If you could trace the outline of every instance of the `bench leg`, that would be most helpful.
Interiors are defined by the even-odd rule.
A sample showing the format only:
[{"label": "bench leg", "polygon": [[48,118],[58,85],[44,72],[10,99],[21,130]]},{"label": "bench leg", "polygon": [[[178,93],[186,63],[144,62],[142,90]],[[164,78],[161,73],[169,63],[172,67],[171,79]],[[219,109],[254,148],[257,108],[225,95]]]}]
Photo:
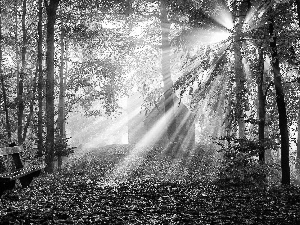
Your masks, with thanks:
[{"label": "bench leg", "polygon": [[34,177],[36,177],[40,175],[41,170],[36,171],[34,172],[19,178],[22,186],[22,188],[24,188],[28,186],[29,186],[32,181]]},{"label": "bench leg", "polygon": [[0,196],[2,196],[5,191],[8,190],[12,190],[15,186],[16,181],[14,180],[8,180],[10,181],[1,182],[0,185]]}]

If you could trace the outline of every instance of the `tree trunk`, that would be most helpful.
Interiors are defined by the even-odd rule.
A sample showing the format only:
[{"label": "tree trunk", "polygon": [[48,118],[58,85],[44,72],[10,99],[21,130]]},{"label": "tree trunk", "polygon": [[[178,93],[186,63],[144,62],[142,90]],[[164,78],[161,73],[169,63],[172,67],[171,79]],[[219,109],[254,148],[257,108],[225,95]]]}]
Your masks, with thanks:
[{"label": "tree trunk", "polygon": [[43,98],[44,100],[43,91],[43,86],[44,88],[43,81],[43,71],[42,62],[43,48],[42,50],[43,44],[42,21],[42,0],[38,0],[38,50],[37,48],[38,53],[37,58],[38,56],[38,127],[37,136],[38,140],[37,141],[37,145],[38,149],[37,156],[40,157],[42,156],[44,151],[43,136]]},{"label": "tree trunk", "polygon": [[[299,103],[298,116],[298,131],[297,148],[296,165],[296,169],[299,170],[300,170],[300,100],[299,98],[299,102],[298,105]],[[296,0],[297,10],[298,18],[298,22],[300,28],[300,0]],[[299,89],[300,91],[300,86]]]},{"label": "tree trunk", "polygon": [[[58,124],[60,144],[61,142],[62,144],[65,138],[65,103],[64,98],[65,94],[64,69],[64,60],[65,52],[64,33],[64,29],[62,26],[61,30],[60,43],[61,50],[60,67],[60,82],[59,86],[60,90],[59,97],[58,116]],[[58,168],[59,172],[61,170],[62,162],[62,157],[61,148],[59,148],[59,151],[57,155],[58,161]]]},{"label": "tree trunk", "polygon": [[0,4],[0,65],[1,83],[3,99],[3,105],[5,113],[6,123],[6,130],[8,137],[8,141],[11,142],[11,130],[9,116],[8,108],[7,103],[7,99],[5,86],[4,81],[4,76],[2,68],[2,48],[3,44],[2,35],[2,7]]},{"label": "tree trunk", "polygon": [[226,110],[224,120],[224,135],[223,135],[225,139],[225,148],[229,148],[230,146],[230,138],[232,134],[232,122],[231,118],[232,104],[232,97],[230,93],[227,98]]},{"label": "tree trunk", "polygon": [[241,51],[242,44],[241,46],[240,35],[238,34],[238,30],[236,34],[234,37],[234,41],[235,41],[234,45],[235,65],[235,71],[236,91],[236,117],[238,125],[238,130],[239,138],[244,138],[245,136],[245,130],[244,111],[244,106],[243,106],[245,91],[245,87],[244,85],[246,80],[245,77],[243,69]]},{"label": "tree trunk", "polygon": [[[298,119],[297,123],[298,127],[298,131],[297,146],[296,164],[296,169],[299,170],[300,170],[300,99],[298,102]],[[300,92],[300,88],[299,86],[299,90]]]},{"label": "tree trunk", "polygon": [[[11,142],[11,129],[9,117],[9,113],[7,103],[7,98],[5,86],[4,80],[4,76],[1,67],[2,69],[2,63],[0,63],[1,77],[1,83],[3,98],[3,106],[5,113],[6,126],[6,130],[8,137],[8,142]],[[0,51],[0,60],[3,61],[1,60],[2,56],[2,48]]]},{"label": "tree trunk", "polygon": [[235,3],[236,19],[235,17],[236,22],[234,40],[234,49],[235,61],[234,65],[235,71],[236,93],[236,117],[238,125],[238,133],[240,139],[245,137],[245,125],[244,116],[246,97],[245,98],[246,90],[245,85],[246,79],[243,67],[241,50],[242,48],[242,31],[245,18],[247,12],[250,7],[250,4],[248,0],[243,0],[243,1]]},{"label": "tree trunk", "polygon": [[32,82],[33,84],[31,97],[32,97],[30,102],[29,109],[29,113],[27,117],[26,124],[25,123],[22,139],[22,143],[24,142],[27,136],[28,129],[31,121],[32,121],[33,112],[35,101],[36,92],[37,86],[38,66],[37,64],[36,72],[35,76]]},{"label": "tree trunk", "polygon": [[[15,54],[16,66],[16,70],[17,86],[17,90],[19,90],[19,70],[20,72],[19,63],[19,56],[18,39],[18,0],[15,0],[14,4],[15,14]],[[17,100],[18,98],[18,92],[17,94]]]},{"label": "tree trunk", "polygon": [[297,11],[298,17],[298,22],[300,28],[300,0],[296,0]]},{"label": "tree trunk", "polygon": [[176,121],[173,107],[174,103],[173,82],[171,78],[170,63],[170,52],[171,48],[169,40],[170,26],[170,24],[167,17],[167,8],[165,0],[161,0],[160,13],[161,13],[160,17],[161,23],[161,31],[162,31],[161,35],[162,61],[161,59],[162,73],[164,87],[163,88],[164,94],[164,98],[165,114],[171,114],[170,119],[171,117],[171,120],[168,126],[167,131],[169,141],[172,142],[174,141],[174,135],[176,131]]},{"label": "tree trunk", "polygon": [[260,162],[263,163],[265,162],[264,141],[265,137],[264,138],[265,126],[265,116],[266,112],[265,107],[265,98],[263,85],[264,79],[264,62],[263,51],[262,47],[260,47],[259,52],[259,70],[257,79],[258,93],[258,106],[259,124],[258,133],[260,146],[259,159]]},{"label": "tree trunk", "polygon": [[55,32],[54,27],[56,19],[56,13],[59,2],[59,0],[50,0],[49,4],[46,0],[45,3],[47,14],[47,43],[46,62],[47,68],[46,91],[46,125],[47,129],[46,142],[46,162],[47,166],[45,167],[46,172],[53,173],[54,147],[54,91],[54,35]]},{"label": "tree trunk", "polygon": [[17,131],[18,143],[20,146],[22,143],[22,138],[23,124],[24,104],[23,96],[24,82],[24,78],[26,67],[26,54],[27,46],[26,48],[27,43],[26,26],[26,1],[28,0],[23,0],[22,13],[22,35],[23,33],[22,44],[21,56],[22,60],[21,69],[19,76],[18,91],[18,127]]},{"label": "tree trunk", "polygon": [[287,120],[286,106],[284,98],[284,92],[282,84],[280,71],[279,60],[277,50],[276,40],[277,38],[274,29],[274,22],[272,17],[269,22],[269,26],[270,44],[272,58],[271,62],[273,69],[274,77],[274,81],[276,93],[276,100],[278,109],[279,117],[279,126],[281,138],[281,158],[282,180],[282,185],[290,185],[290,177],[289,154],[289,140]]}]

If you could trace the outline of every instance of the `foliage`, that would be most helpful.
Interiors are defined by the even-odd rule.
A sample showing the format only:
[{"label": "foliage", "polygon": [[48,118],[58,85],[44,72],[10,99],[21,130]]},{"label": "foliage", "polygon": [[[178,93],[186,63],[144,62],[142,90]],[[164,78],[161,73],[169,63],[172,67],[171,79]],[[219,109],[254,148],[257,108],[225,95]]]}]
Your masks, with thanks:
[{"label": "foliage", "polygon": [[[273,163],[269,164],[265,164],[258,161],[258,155],[261,150],[261,145],[258,141],[245,139],[238,139],[227,137],[228,145],[227,147],[222,144],[222,147],[219,151],[223,154],[223,158],[220,165],[219,172],[219,182],[224,183],[228,183],[238,185],[268,185],[267,177],[274,174],[279,168],[279,166]],[[264,144],[264,147],[270,147],[270,145]]]},{"label": "foliage", "polygon": [[71,138],[57,138],[55,141],[54,151],[54,155],[56,156],[60,155],[61,156],[68,156],[73,153],[74,153],[74,151],[75,147],[71,147],[68,143],[68,140]]}]

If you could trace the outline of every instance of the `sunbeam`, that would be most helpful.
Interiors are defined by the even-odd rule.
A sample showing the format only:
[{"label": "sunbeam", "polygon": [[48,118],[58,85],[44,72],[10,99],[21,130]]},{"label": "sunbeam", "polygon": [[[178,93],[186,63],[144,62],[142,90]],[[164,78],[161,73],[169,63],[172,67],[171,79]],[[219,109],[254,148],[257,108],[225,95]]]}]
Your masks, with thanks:
[{"label": "sunbeam", "polygon": [[195,90],[193,90],[193,94],[196,94],[201,95],[205,94],[205,92],[207,88],[210,84],[210,82],[215,78],[211,76],[213,75],[212,74],[219,62],[221,60],[225,53],[231,43],[228,42],[226,46],[225,44],[220,50],[217,57],[214,60],[210,66],[208,70],[205,71],[203,76],[202,79],[201,85]]},{"label": "sunbeam", "polygon": [[222,10],[218,11],[217,15],[213,15],[212,18],[217,22],[225,27],[229,30],[232,30],[234,26],[232,15],[229,10],[225,9],[220,9]]},{"label": "sunbeam", "polygon": [[[79,140],[81,144],[82,148],[80,151],[89,151],[94,148],[96,148],[100,146],[123,142],[124,144],[128,143],[127,127],[129,123],[132,119],[137,117],[140,112],[140,105],[136,104],[130,111],[124,112],[120,115],[115,118],[109,119],[102,117],[96,119],[88,118],[84,118],[80,119],[80,123],[85,120],[87,121],[82,128],[76,130],[72,136],[72,140]],[[126,135],[126,141],[124,136]]]},{"label": "sunbeam", "polygon": [[129,175],[143,162],[145,156],[149,150],[149,147],[157,142],[166,131],[166,129],[172,121],[173,115],[172,109],[170,110],[160,118],[152,127],[142,138],[134,147],[130,152],[128,156],[127,156],[119,163],[115,167],[111,174],[106,175],[109,179],[109,183],[120,182],[126,180]]},{"label": "sunbeam", "polygon": [[268,2],[270,3],[261,3],[251,7],[251,8],[247,14],[244,21],[244,30],[248,32],[263,26],[265,25],[266,21],[262,19],[270,7],[272,7],[272,1]]},{"label": "sunbeam", "polygon": [[231,36],[231,32],[225,30],[219,29],[213,29],[207,30],[209,29],[194,28],[196,29],[193,29],[188,38],[188,40],[189,42],[194,44],[195,45],[199,44],[204,45],[209,45],[218,43],[222,42],[226,40]]}]

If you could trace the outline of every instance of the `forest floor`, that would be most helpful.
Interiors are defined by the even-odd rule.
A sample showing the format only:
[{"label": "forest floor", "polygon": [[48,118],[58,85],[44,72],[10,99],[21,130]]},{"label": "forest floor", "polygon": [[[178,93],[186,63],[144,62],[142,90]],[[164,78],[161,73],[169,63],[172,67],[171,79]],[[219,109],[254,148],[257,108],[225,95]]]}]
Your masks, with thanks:
[{"label": "forest floor", "polygon": [[[300,224],[300,188],[296,186],[285,187],[279,186],[266,187],[218,185],[207,176],[197,180],[191,179],[162,179],[158,176],[136,176],[119,183],[107,183],[101,172],[95,172],[104,166],[102,153],[101,161],[95,154],[92,160],[90,155],[88,162],[84,163],[85,167],[80,167],[78,160],[76,161],[77,169],[69,167],[62,172],[49,175],[45,174],[34,180],[30,187],[21,190],[17,189],[6,193],[1,199],[0,206],[0,224]],[[112,160],[111,156],[105,160]]]}]

